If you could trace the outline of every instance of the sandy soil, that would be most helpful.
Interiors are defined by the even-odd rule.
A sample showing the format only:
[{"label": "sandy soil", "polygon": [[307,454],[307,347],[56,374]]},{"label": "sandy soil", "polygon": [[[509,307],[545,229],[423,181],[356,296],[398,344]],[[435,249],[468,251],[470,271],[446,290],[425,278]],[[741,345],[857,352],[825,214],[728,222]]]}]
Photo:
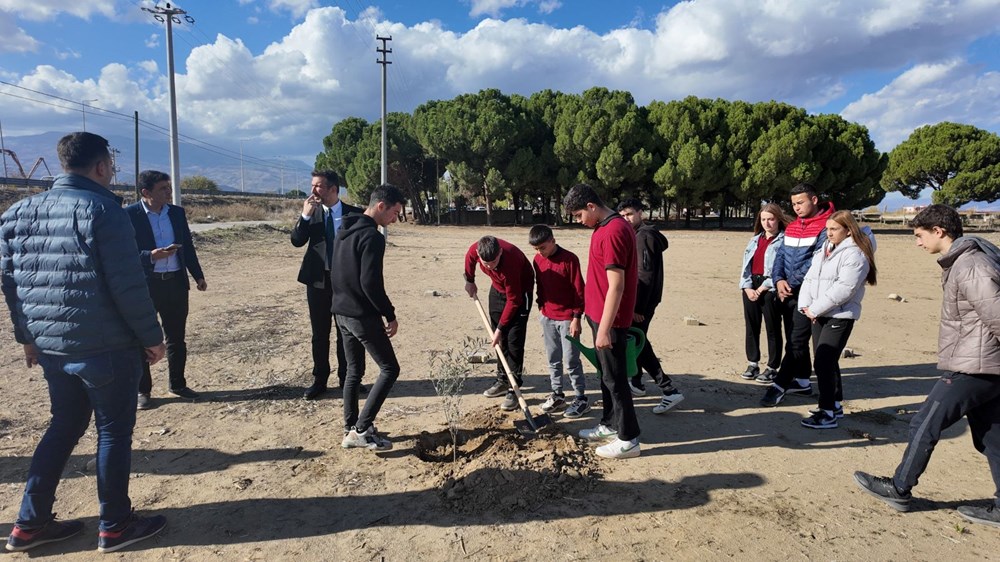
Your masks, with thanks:
[{"label": "sandy soil", "polygon": [[[756,407],[764,387],[737,377],[744,367],[742,313],[735,280],[748,233],[668,231],[666,299],[653,323],[650,340],[687,400],[665,416],[651,414],[654,397],[637,398],[643,456],[629,461],[605,461],[568,436],[597,422],[596,412],[575,421],[563,419],[542,439],[526,442],[512,428],[520,413],[500,414],[497,400],[481,396],[495,367],[477,365],[466,382],[459,463],[452,464],[445,417],[431,382],[428,350],[460,349],[465,336],[481,336],[481,321],[462,288],[461,261],[468,244],[488,231],[527,248],[527,228],[467,228],[398,226],[391,229],[386,282],[402,327],[394,342],[404,370],[377,421],[396,446],[386,454],[341,449],[341,400],[333,395],[311,403],[300,398],[309,380],[309,328],[303,288],[295,279],[301,256],[284,231],[269,226],[200,234],[199,249],[210,291],[191,295],[188,380],[204,397],[193,404],[166,395],[165,365],[154,367],[156,409],[140,413],[135,432],[131,492],[136,509],[168,516],[168,530],[122,557],[148,560],[233,560],[688,559],[959,560],[1000,558],[998,530],[964,523],[952,508],[991,497],[993,488],[985,459],[973,450],[964,421],[946,433],[918,489],[913,513],[899,514],[857,490],[850,475],[857,469],[888,475],[902,454],[908,421],[937,377],[934,365],[940,291],[938,266],[903,232],[879,233],[879,286],[870,289],[850,344],[859,356],[843,360],[847,415],[838,430],[812,431],[798,425],[814,401],[793,397],[774,410]],[[30,456],[47,420],[46,386],[39,370],[26,370],[6,320],[0,326],[0,532],[6,533],[15,517]],[[62,518],[84,518],[88,531],[62,545],[38,548],[38,556],[62,554],[70,560],[95,558],[97,505],[94,474],[85,470],[95,448],[95,433],[87,432],[68,465],[55,509]],[[526,395],[537,408],[549,387],[539,330],[533,317],[528,335]],[[557,230],[558,241],[585,259],[589,230]],[[695,316],[703,325],[684,326],[683,316]],[[888,293],[901,293],[906,302],[887,300]]]}]

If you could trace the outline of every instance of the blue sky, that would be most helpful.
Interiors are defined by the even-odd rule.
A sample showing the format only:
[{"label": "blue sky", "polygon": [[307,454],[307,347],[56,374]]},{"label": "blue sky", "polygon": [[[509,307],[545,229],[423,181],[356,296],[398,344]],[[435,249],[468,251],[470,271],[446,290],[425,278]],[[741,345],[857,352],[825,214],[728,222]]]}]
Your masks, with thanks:
[{"label": "blue sky", "polygon": [[[845,0],[823,3],[796,0],[693,0],[686,2],[567,0],[432,0],[426,1],[215,0],[174,2],[195,18],[174,28],[181,133],[237,151],[243,138],[249,154],[298,158],[310,164],[332,124],[348,116],[378,119],[380,86],[374,34],[392,35],[389,75],[389,110],[410,111],[423,102],[490,87],[524,95],[546,88],[575,93],[596,85],[631,91],[640,104],[692,95],[754,101],[777,99],[817,112],[837,113],[867,126],[880,149],[889,151],[916,127],[949,119],[1000,132],[1000,0]],[[0,121],[7,136],[79,129],[82,124],[81,100],[96,100],[87,112],[88,130],[131,136],[131,124],[104,111],[133,114],[165,128],[168,114],[164,30],[141,6],[154,5],[148,0],[0,0],[0,81]],[[70,101],[46,97],[28,90],[44,92]]]}]

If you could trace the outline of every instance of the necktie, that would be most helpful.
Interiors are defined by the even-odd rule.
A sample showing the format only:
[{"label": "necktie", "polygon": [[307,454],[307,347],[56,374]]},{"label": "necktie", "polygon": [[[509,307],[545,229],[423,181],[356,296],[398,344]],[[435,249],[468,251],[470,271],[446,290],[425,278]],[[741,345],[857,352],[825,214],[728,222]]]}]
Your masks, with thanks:
[{"label": "necktie", "polygon": [[336,234],[332,209],[327,211],[325,224],[326,236],[326,243],[327,263],[328,267],[331,265],[334,242]]}]

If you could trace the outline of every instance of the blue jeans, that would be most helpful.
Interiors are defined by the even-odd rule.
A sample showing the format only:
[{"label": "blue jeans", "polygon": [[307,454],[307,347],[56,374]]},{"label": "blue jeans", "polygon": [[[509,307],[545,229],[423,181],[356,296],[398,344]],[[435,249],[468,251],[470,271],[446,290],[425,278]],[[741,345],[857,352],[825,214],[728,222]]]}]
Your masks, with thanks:
[{"label": "blue jeans", "polygon": [[570,381],[577,398],[584,398],[586,386],[584,372],[580,357],[580,352],[566,337],[569,333],[571,320],[554,320],[540,314],[540,320],[550,375],[551,388],[554,393],[563,394],[563,368],[564,360],[568,368]]},{"label": "blue jeans", "polygon": [[98,495],[100,503],[100,530],[108,530],[126,521],[132,511],[128,493],[132,436],[136,418],[137,393],[143,358],[141,350],[136,348],[109,352],[86,357],[68,357],[40,354],[39,362],[48,385],[51,405],[51,422],[34,453],[17,522],[22,528],[31,529],[43,526],[53,518],[52,509],[58,484],[66,464],[80,438],[87,431],[93,411],[98,437],[96,463]]}]

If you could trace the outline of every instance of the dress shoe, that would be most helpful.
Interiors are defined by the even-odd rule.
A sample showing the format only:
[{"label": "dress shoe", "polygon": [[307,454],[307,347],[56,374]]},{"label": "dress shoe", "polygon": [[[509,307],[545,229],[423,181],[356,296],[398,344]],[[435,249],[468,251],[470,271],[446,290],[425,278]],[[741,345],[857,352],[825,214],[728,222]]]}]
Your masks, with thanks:
[{"label": "dress shoe", "polygon": [[171,389],[169,392],[174,395],[182,398],[189,399],[197,399],[200,395],[196,392],[187,387],[184,387],[180,389]]},{"label": "dress shoe", "polygon": [[[359,395],[368,395],[369,389],[365,384],[359,384],[358,389]],[[344,386],[342,381],[339,387],[337,387],[338,392],[342,395]]]},{"label": "dress shoe", "polygon": [[150,394],[146,393],[139,393],[137,399],[137,410],[148,410],[153,409],[154,405],[151,398]]},{"label": "dress shoe", "polygon": [[327,392],[327,387],[324,385],[314,384],[307,388],[303,396],[304,400],[313,400],[317,398],[326,392]]}]

